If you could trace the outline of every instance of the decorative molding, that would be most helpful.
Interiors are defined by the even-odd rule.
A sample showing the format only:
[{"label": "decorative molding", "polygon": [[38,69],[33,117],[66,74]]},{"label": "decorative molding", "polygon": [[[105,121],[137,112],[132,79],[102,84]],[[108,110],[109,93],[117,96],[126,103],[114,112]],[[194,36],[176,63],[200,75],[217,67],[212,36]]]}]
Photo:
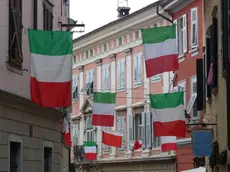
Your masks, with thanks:
[{"label": "decorative molding", "polygon": [[102,62],[102,59],[96,59],[95,62],[97,65],[97,66],[101,66]]},{"label": "decorative molding", "polygon": [[82,65],[78,67],[79,72],[83,72],[84,70],[84,66]]},{"label": "decorative molding", "polygon": [[108,56],[111,62],[116,60],[116,54],[112,54]]},{"label": "decorative molding", "polygon": [[132,48],[128,48],[124,50],[124,51],[126,55],[127,56],[132,55]]}]

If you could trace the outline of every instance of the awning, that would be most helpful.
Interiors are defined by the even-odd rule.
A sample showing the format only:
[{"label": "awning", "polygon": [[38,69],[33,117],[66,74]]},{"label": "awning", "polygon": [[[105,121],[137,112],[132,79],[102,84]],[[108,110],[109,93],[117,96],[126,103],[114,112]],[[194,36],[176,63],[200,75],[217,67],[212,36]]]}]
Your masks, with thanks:
[{"label": "awning", "polygon": [[182,172],[206,172],[206,169],[204,167],[200,167],[198,168],[189,170],[181,171]]}]

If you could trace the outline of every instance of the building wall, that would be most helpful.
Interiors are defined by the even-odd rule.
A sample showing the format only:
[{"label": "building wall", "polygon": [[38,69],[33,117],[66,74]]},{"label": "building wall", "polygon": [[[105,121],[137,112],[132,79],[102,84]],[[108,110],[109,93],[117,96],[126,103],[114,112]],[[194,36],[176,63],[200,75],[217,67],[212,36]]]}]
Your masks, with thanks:
[{"label": "building wall", "polygon": [[[32,29],[33,27],[33,0],[28,1],[22,0],[22,21],[23,27],[21,31],[22,33],[22,47],[23,59],[22,70],[19,70],[13,67],[8,65],[7,60],[8,62],[8,18],[9,0],[0,0],[0,17],[1,15],[0,24],[0,50],[1,54],[0,63],[0,78],[4,78],[4,82],[0,82],[0,89],[25,98],[30,99],[30,58],[27,29],[29,28]],[[51,0],[50,2],[54,5],[53,10],[54,19],[53,20],[53,30],[61,30],[60,26],[58,22],[58,16],[61,16],[61,0]],[[38,0],[38,29],[43,29],[43,11],[42,0]],[[63,20],[65,23],[65,19],[63,16]],[[63,12],[64,14],[64,7]]]},{"label": "building wall", "polygon": [[[218,88],[219,92],[215,95],[216,96],[212,95],[212,100],[210,104],[207,101],[206,106],[206,108],[205,117],[208,121],[213,123],[217,123],[217,127],[209,127],[214,129],[214,140],[217,140],[219,145],[219,150],[220,152],[228,148],[226,137],[227,139],[227,127],[226,123],[227,119],[226,105],[227,107],[226,100],[226,85],[225,80],[222,76],[222,69],[221,62],[222,64],[221,58],[222,60],[221,47],[221,7],[220,2],[222,1],[214,0],[209,1],[205,0],[204,3],[205,10],[204,11],[204,31],[206,32],[208,27],[211,25],[212,21],[212,11],[214,6],[218,7],[217,15],[218,25]],[[226,164],[225,166],[219,166],[219,171],[224,172],[225,172],[229,171]],[[206,159],[206,163],[208,164],[208,159]],[[211,169],[207,170],[211,172]]]},{"label": "building wall", "polygon": [[62,117],[62,113],[50,109],[45,109],[41,108],[27,100],[11,95],[7,93],[0,92],[0,153],[1,151],[0,160],[0,171],[10,171],[10,146],[9,148],[10,141],[16,141],[21,143],[22,147],[21,151],[22,159],[18,162],[22,164],[22,170],[20,171],[27,172],[33,171],[37,172],[41,172],[43,168],[44,163],[43,162],[44,154],[43,152],[44,146],[52,148],[53,152],[53,171],[61,172],[62,157],[61,140],[61,126],[60,121]]}]

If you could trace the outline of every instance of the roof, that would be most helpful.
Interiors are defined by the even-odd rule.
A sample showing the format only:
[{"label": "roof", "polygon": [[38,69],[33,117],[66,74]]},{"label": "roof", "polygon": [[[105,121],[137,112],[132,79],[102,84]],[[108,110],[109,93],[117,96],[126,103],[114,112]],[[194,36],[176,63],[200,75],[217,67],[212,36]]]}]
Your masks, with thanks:
[{"label": "roof", "polygon": [[172,0],[160,0],[160,3],[162,7],[164,7],[174,1]]},{"label": "roof", "polygon": [[126,16],[113,21],[96,29],[88,33],[73,40],[73,43],[81,40],[98,32],[104,29],[108,28],[121,22],[131,18],[132,17],[136,16],[141,13],[152,8],[156,6],[159,1],[157,1],[153,3],[130,14]]}]

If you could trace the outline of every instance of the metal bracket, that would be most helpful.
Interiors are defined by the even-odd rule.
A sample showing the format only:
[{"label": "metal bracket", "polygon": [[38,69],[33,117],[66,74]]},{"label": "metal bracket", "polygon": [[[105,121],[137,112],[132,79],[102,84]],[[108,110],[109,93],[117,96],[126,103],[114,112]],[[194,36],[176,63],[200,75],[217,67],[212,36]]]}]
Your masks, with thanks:
[{"label": "metal bracket", "polygon": [[170,19],[159,13],[159,1],[157,4],[157,15],[172,23],[173,25],[173,21]]}]

